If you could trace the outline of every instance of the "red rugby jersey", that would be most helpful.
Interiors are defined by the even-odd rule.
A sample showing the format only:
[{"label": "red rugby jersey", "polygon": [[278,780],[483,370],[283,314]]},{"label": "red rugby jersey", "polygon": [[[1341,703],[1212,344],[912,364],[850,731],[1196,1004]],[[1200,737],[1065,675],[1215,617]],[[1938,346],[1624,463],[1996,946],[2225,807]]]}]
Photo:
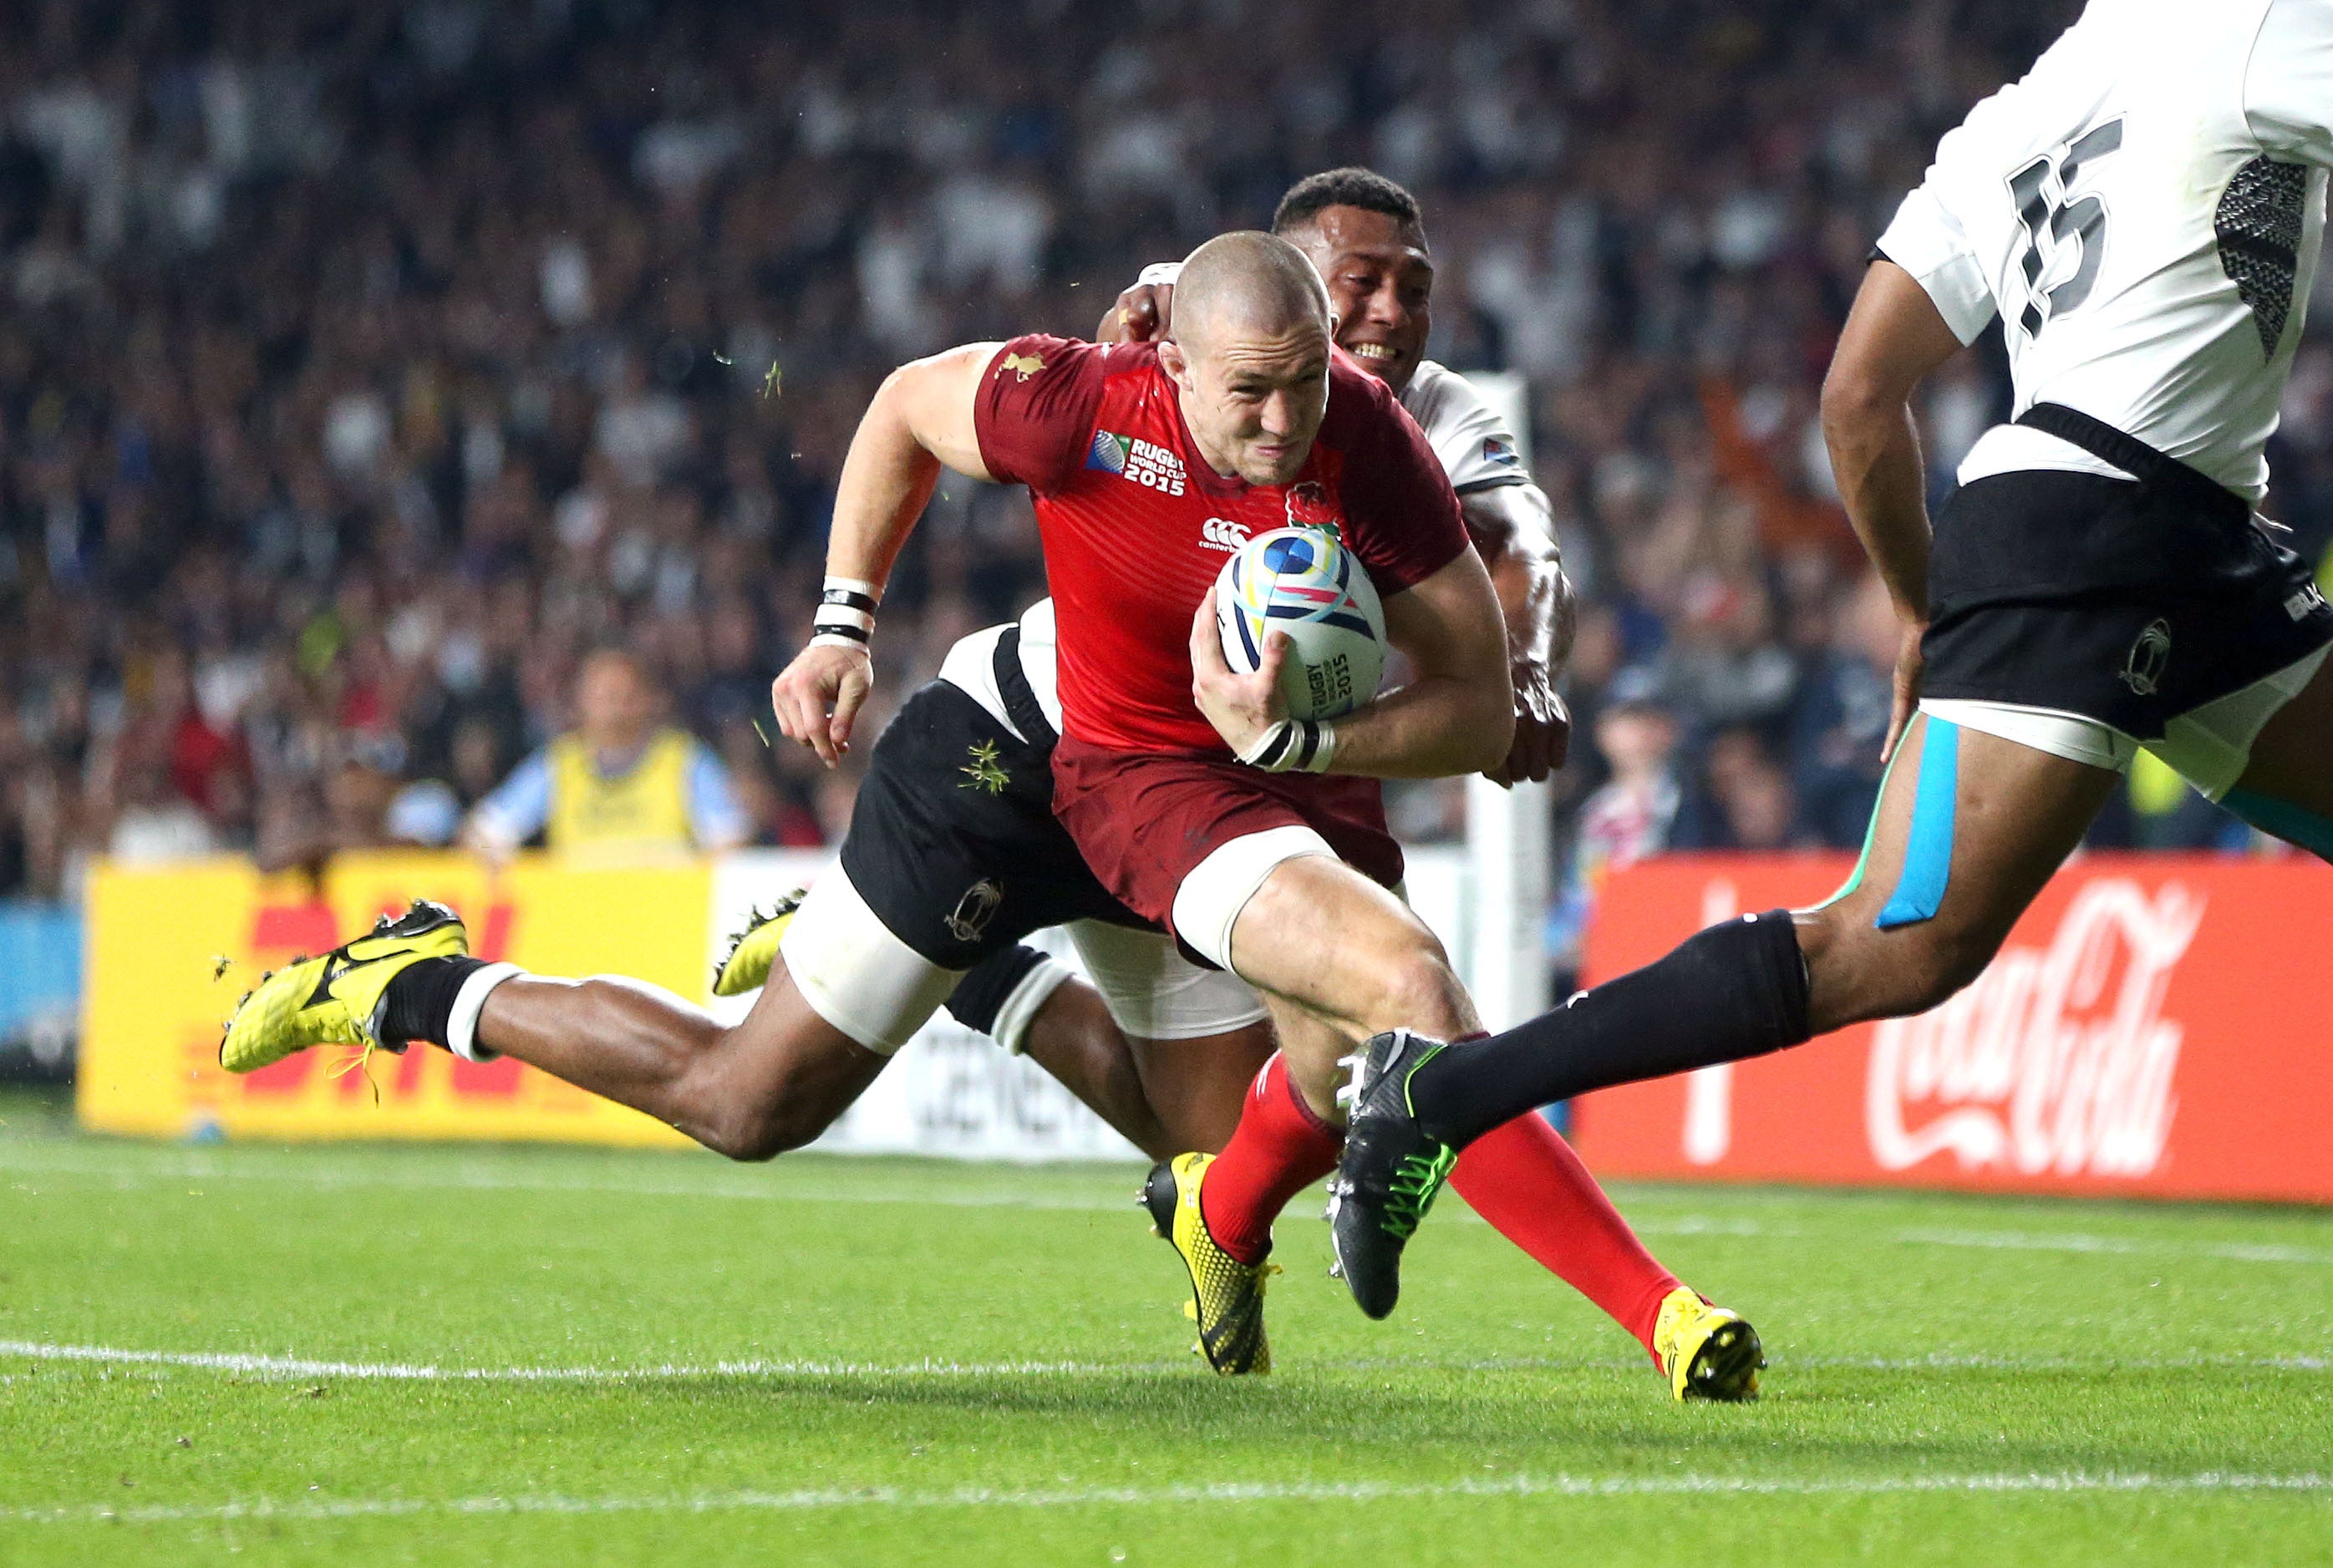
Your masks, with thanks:
[{"label": "red rugby jersey", "polygon": [[1191,699],[1190,630],[1195,610],[1230,553],[1248,537],[1297,522],[1337,529],[1387,598],[1444,568],[1469,545],[1456,499],[1428,442],[1384,385],[1341,353],[1332,350],[1328,406],[1320,435],[1294,484],[1263,488],[1215,474],[1197,451],[1181,417],[1175,384],[1157,363],[1155,344],[1105,346],[1035,334],[1008,341],[992,360],[976,406],[975,425],[984,465],[997,480],[1026,483],[1033,497],[1058,626],[1057,667],[1064,733],[1091,744],[1130,751],[1228,750]]}]

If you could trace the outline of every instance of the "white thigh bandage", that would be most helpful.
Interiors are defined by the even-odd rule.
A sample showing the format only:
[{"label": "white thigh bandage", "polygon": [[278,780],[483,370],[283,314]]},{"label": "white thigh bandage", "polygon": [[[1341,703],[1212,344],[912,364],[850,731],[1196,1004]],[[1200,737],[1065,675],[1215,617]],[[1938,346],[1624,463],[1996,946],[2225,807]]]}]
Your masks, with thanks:
[{"label": "white thigh bandage", "polygon": [[963,974],[934,964],[895,935],[861,897],[839,863],[821,874],[787,927],[779,948],[795,988],[821,1018],[864,1047],[886,1056],[895,1053],[953,993]]},{"label": "white thigh bandage", "polygon": [[1982,700],[1922,699],[1919,708],[1935,719],[2072,760],[2115,772],[2126,771],[2140,746],[2135,739],[2097,720],[2061,711]]},{"label": "white thigh bandage", "polygon": [[1979,700],[1923,699],[1919,707],[1935,718],[2076,761],[2118,772],[2127,771],[2140,749],[2151,751],[2211,799],[2219,800],[2241,779],[2258,735],[2278,711],[2307,687],[2332,650],[2322,648],[2259,681],[2169,720],[2161,741],[2143,742],[2098,720],[2059,711]]},{"label": "white thigh bandage", "polygon": [[1068,927],[1081,961],[1120,1031],[1128,1037],[1157,1040],[1182,1040],[1224,1033],[1261,1021],[1266,1015],[1263,1004],[1245,982],[1226,970],[1210,970],[1189,961],[1165,933],[1118,926],[1097,921],[1080,921]]},{"label": "white thigh bandage", "polygon": [[1232,968],[1229,955],[1233,928],[1242,910],[1273,870],[1288,860],[1311,856],[1335,857],[1335,852],[1315,829],[1302,825],[1287,825],[1237,837],[1220,846],[1183,878],[1173,904],[1175,932],[1194,950],[1227,971]]}]

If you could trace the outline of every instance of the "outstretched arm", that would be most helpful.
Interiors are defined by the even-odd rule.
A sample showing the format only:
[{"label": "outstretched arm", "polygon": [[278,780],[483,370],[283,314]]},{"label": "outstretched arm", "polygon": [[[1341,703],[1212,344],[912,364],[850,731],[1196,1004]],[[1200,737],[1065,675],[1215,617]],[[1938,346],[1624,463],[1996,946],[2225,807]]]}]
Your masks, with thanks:
[{"label": "outstretched arm", "polygon": [[[826,565],[827,577],[869,584],[869,598],[877,596],[945,466],[974,479],[989,479],[979,447],[974,410],[983,377],[1002,345],[985,342],[954,349],[896,369],[883,383],[853,438],[838,486]],[[871,662],[863,642],[821,636],[802,651],[773,685],[773,703],[782,733],[812,749],[830,769],[838,764],[871,684]]]},{"label": "outstretched arm", "polygon": [[1925,479],[1916,425],[1908,400],[1920,380],[1963,347],[1959,339],[1913,274],[1882,257],[1868,266],[1821,389],[1821,423],[1842,503],[1872,562],[1887,587],[1904,626],[1895,681],[1894,711],[1882,754],[1891,755],[1918,703],[1921,634],[1925,630],[1931,528],[1925,503]]}]

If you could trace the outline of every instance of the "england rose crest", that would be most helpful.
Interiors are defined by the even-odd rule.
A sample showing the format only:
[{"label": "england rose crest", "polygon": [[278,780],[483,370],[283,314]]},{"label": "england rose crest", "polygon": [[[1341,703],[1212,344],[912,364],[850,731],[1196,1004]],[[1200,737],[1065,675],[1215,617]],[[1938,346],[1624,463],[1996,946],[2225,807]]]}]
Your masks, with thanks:
[{"label": "england rose crest", "polygon": [[1305,481],[1289,488],[1284,498],[1288,526],[1315,528],[1335,534],[1340,533],[1341,521],[1334,502],[1321,483],[1317,481]]}]

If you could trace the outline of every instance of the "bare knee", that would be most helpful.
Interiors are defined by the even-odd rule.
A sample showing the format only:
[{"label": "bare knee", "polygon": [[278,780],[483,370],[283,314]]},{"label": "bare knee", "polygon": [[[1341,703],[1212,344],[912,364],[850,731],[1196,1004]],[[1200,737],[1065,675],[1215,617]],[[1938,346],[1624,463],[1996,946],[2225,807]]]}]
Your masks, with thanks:
[{"label": "bare knee", "polygon": [[1866,917],[1859,920],[1827,912],[1800,926],[1801,946],[1807,956],[1811,1023],[1818,1033],[1860,1022],[1915,1015],[1940,1006],[1981,974],[2000,946],[2002,933],[1942,918],[1880,932]]},{"label": "bare knee", "polygon": [[1378,969],[1378,994],[1369,1018],[1362,1020],[1374,1029],[1406,1028],[1442,1037],[1470,1032],[1474,1025],[1463,988],[1438,941],[1424,934],[1417,942],[1387,959]]},{"label": "bare knee", "polygon": [[1941,1005],[1973,981],[1983,970],[1999,947],[1998,939],[1963,930],[1941,929],[1925,934],[1905,968],[1900,986],[1891,999],[1887,1016],[1901,1017],[1924,1012]]},{"label": "bare knee", "polygon": [[694,1126],[683,1127],[707,1147],[733,1161],[759,1163],[811,1143],[823,1134],[855,1096],[859,1085],[845,1087],[823,1064],[787,1061],[760,1065],[750,1074],[731,1070],[706,1074],[689,1088],[698,1109]]},{"label": "bare knee", "polygon": [[740,1162],[763,1162],[812,1143],[830,1126],[834,1117],[808,1110],[781,1092],[773,1097],[731,1108],[710,1124],[710,1136],[702,1140],[716,1152]]}]

